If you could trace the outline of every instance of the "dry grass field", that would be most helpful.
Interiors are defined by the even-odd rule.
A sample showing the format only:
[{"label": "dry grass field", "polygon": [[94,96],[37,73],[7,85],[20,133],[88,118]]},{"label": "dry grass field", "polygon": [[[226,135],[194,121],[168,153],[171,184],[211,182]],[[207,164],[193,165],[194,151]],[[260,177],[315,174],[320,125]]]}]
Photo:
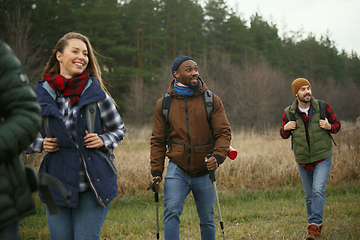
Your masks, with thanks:
[{"label": "dry grass field", "polygon": [[[222,214],[224,220],[226,239],[238,240],[243,239],[304,239],[306,235],[306,214],[301,183],[291,148],[291,140],[283,140],[276,129],[261,133],[244,130],[233,130],[232,146],[238,150],[238,157],[234,161],[227,159],[220,167],[217,172],[218,188]],[[113,201],[102,230],[102,240],[112,240],[125,239],[134,240],[156,239],[155,224],[155,205],[153,191],[146,191],[150,177],[149,152],[150,147],[149,140],[151,133],[151,126],[137,127],[128,125],[126,138],[115,151],[116,156],[115,165],[118,170],[119,197]],[[347,239],[359,239],[360,231],[359,181],[360,177],[359,161],[360,153],[360,123],[352,123],[342,122],[342,130],[334,136],[338,146],[334,146],[333,166],[327,189],[327,199],[324,212],[325,228],[324,239],[328,240]],[[20,239],[49,239],[46,221],[45,205],[40,203],[39,198],[34,194],[37,206],[37,214],[24,219],[20,223]],[[184,203],[184,209],[181,219],[181,238],[190,240],[200,239],[199,222],[191,193]],[[34,154],[24,158],[25,164],[37,169],[41,162],[42,154]],[[163,203],[162,189],[160,189],[159,215],[160,219],[160,239],[163,239],[162,214],[164,210]],[[216,210],[217,237],[221,239],[217,212]]]},{"label": "dry grass field", "polygon": [[[300,178],[291,148],[291,139],[285,140],[281,138],[277,129],[268,131],[261,133],[256,133],[252,131],[240,130],[234,130],[232,134],[233,136],[231,145],[238,151],[238,157],[234,160],[227,159],[220,167],[217,172],[217,179],[220,189],[228,189],[228,190],[241,188],[250,189],[261,189],[271,187],[275,187],[294,186],[300,184]],[[120,194],[134,192],[140,189],[145,189],[151,176],[150,174],[149,153],[150,146],[149,139],[151,135],[151,127],[134,128],[128,127],[127,137],[116,150],[116,156],[115,165],[120,173],[118,179]],[[343,122],[342,127],[339,133],[333,136],[338,146],[333,146],[334,152],[332,169],[329,184],[337,184],[350,182],[360,180],[360,122],[354,123]]]},{"label": "dry grass field", "polygon": [[[217,172],[218,189],[263,189],[271,187],[275,187],[296,186],[300,184],[300,179],[297,168],[291,148],[291,139],[285,140],[281,138],[277,129],[269,129],[268,131],[260,133],[246,130],[233,130],[232,135],[233,136],[231,145],[238,151],[238,157],[234,160],[227,159],[220,167]],[[118,171],[118,182],[120,195],[130,194],[147,188],[150,177],[150,161],[149,154],[150,146],[151,126],[147,126],[139,127],[128,125],[125,139],[115,150],[116,159],[114,163]],[[360,120],[356,123],[342,122],[342,126],[340,132],[333,136],[338,146],[333,147],[334,151],[333,162],[331,174],[328,184],[333,185],[351,182],[360,180]],[[43,154],[33,154],[28,156],[28,161],[24,155],[25,164],[34,168],[38,169]]]}]

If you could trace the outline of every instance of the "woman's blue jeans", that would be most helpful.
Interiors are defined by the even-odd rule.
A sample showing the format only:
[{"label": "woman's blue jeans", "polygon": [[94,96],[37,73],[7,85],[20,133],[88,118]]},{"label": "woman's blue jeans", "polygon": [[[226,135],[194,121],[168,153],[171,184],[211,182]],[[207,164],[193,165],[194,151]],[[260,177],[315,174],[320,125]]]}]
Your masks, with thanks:
[{"label": "woman's blue jeans", "polygon": [[83,192],[79,194],[78,208],[59,207],[60,213],[54,215],[50,215],[47,208],[47,219],[50,236],[50,240],[99,240],[101,232],[102,226],[110,206],[110,204],[105,208],[99,205],[94,195],[91,191]]},{"label": "woman's blue jeans", "polygon": [[191,177],[181,170],[177,165],[170,161],[166,172],[164,187],[164,204],[165,208],[164,215],[164,235],[166,240],[175,240],[179,239],[180,220],[180,216],[183,210],[183,203],[188,194],[192,191],[195,201],[199,218],[200,218],[201,239],[206,240],[215,240],[216,229],[215,226],[214,213],[215,195],[212,182],[209,177],[209,174],[199,177]]},{"label": "woman's blue jeans", "polygon": [[298,163],[298,167],[305,194],[305,199],[307,211],[308,218],[308,222],[311,223],[321,224],[323,220],[323,214],[325,202],[325,192],[327,181],[329,177],[331,169],[332,158],[327,158],[327,159],[317,164],[316,165],[313,171],[312,170],[308,170],[303,167]]}]

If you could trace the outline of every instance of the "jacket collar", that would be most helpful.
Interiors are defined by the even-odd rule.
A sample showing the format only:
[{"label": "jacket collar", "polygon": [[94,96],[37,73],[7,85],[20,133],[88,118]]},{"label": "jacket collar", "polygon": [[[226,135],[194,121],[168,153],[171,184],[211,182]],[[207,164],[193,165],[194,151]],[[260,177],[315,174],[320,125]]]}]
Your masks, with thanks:
[{"label": "jacket collar", "polygon": [[[310,119],[311,119],[315,112],[315,111],[319,111],[319,105],[318,100],[313,97],[312,97],[310,101],[310,106],[309,115]],[[297,111],[296,111],[298,104],[298,102],[297,97],[293,102],[290,108],[290,112],[296,115],[298,115]]]},{"label": "jacket collar", "polygon": [[[47,82],[43,78],[35,87],[35,91],[37,95],[37,100],[40,104],[42,109],[42,115],[50,115],[59,116],[60,113],[57,108],[56,99],[56,94],[55,90],[51,88]],[[89,80],[88,84],[85,87],[81,95],[79,103],[79,109],[85,105],[92,102],[96,102],[105,99],[106,96],[104,91],[101,89],[100,85],[95,76],[92,76]]]}]

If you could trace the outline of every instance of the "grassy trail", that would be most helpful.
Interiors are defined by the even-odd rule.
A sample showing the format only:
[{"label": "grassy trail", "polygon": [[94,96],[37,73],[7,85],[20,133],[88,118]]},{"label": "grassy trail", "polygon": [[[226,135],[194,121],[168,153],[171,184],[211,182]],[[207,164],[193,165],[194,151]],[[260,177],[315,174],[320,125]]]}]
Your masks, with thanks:
[{"label": "grassy trail", "polygon": [[[305,239],[307,222],[305,203],[300,178],[291,147],[290,139],[286,140],[281,139],[277,130],[268,131],[263,133],[258,133],[246,131],[233,131],[232,145],[239,153],[236,161],[226,160],[217,171],[218,190],[222,215],[225,227],[225,235],[227,240],[251,239]],[[156,239],[156,222],[154,194],[146,189],[150,180],[149,147],[149,141],[151,134],[151,127],[146,127],[141,128],[128,126],[128,137],[115,151],[116,158],[114,163],[118,171],[118,182],[120,196],[113,201],[102,230],[102,240],[110,240],[126,239],[141,240]],[[338,146],[334,148],[334,153],[331,172],[326,191],[326,201],[324,215],[324,239],[338,240],[339,239],[356,240],[360,239],[360,122],[354,123],[342,123],[342,130],[334,136]],[[28,217],[21,221],[20,232],[21,239],[48,239],[48,233],[45,210],[45,205],[40,203],[38,198],[35,194],[38,208],[37,216]],[[181,218],[181,240],[200,240],[199,222],[192,195],[188,195]],[[42,154],[34,154],[24,161],[26,165],[38,169],[42,158]],[[163,239],[163,190],[161,186],[159,207],[160,229],[160,239]],[[217,239],[222,239],[218,216],[216,212]]]},{"label": "grassy trail", "polygon": [[[218,192],[224,225],[226,239],[305,239],[306,233],[307,219],[303,194],[301,187],[295,187],[286,189],[246,190],[242,189],[235,191],[223,190]],[[124,239],[128,240],[156,239],[156,207],[153,193],[145,190],[136,194],[119,197],[113,201],[102,231],[102,240]],[[325,206],[324,219],[324,239],[360,239],[360,186],[357,182],[343,186],[328,186],[326,193],[327,198]],[[36,195],[38,210],[37,215],[23,219],[20,226],[20,239],[48,239],[48,231],[44,204],[39,202]],[[181,218],[181,239],[185,240],[200,239],[199,224],[196,209],[191,193],[186,200]],[[159,209],[160,229],[160,239],[163,239],[163,197],[160,193]],[[217,230],[217,239],[222,239],[217,209],[215,219]]]}]

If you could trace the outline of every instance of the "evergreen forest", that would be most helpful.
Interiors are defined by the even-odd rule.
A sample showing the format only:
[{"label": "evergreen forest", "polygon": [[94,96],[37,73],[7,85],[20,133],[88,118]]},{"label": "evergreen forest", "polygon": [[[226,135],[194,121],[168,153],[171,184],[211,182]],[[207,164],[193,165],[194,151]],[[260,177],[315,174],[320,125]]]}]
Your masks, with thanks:
[{"label": "evergreen forest", "polygon": [[180,55],[188,55],[195,59],[199,67],[200,75],[210,89],[222,99],[229,120],[233,127],[242,127],[260,130],[270,126],[280,127],[284,108],[291,104],[294,98],[291,88],[291,83],[295,78],[304,77],[311,81],[314,97],[328,102],[340,120],[354,121],[360,116],[360,61],[358,53],[336,49],[336,43],[325,33],[317,40],[312,33],[305,36],[304,31],[294,29],[283,36],[279,36],[277,24],[267,21],[256,12],[250,19],[243,19],[222,0],[206,0],[203,5],[196,0],[0,0],[0,38],[10,45],[22,63],[33,87],[42,77],[42,72],[58,40],[71,30],[88,36],[102,66],[102,75],[112,96],[116,101],[125,123],[144,124],[152,124],[156,101],[163,96],[173,78],[170,69],[173,59]]}]

